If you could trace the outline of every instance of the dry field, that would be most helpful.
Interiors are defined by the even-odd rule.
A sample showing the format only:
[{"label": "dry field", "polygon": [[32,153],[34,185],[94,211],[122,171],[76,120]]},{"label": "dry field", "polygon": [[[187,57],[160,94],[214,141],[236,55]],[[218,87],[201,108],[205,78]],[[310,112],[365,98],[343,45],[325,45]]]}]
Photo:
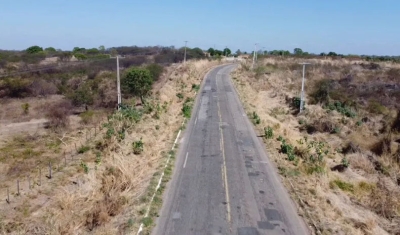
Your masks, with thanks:
[{"label": "dry field", "polygon": [[[207,70],[218,63],[204,60],[189,62],[185,65],[176,65],[168,67],[154,88],[151,96],[143,107],[131,108],[115,113],[98,110],[84,116],[71,115],[68,120],[70,127],[54,130],[45,128],[48,121],[43,114],[45,109],[59,102],[62,97],[55,96],[39,99],[11,99],[2,103],[2,110],[8,110],[0,114],[0,169],[2,173],[0,192],[0,233],[5,234],[126,234],[135,233],[142,222],[145,226],[145,233],[150,233],[152,217],[156,216],[161,202],[161,196],[156,197],[149,217],[143,218],[150,198],[154,191],[154,184],[160,175],[174,140],[183,120],[182,108],[186,98],[194,98],[196,90]],[[29,113],[22,113],[24,103],[29,103]],[[51,163],[52,177],[48,179],[48,163]],[[125,100],[135,107],[136,99]],[[20,193],[18,196],[16,181],[20,181]],[[10,195],[10,202],[6,202],[8,188]],[[167,170],[171,171],[171,165]]]},{"label": "dry field", "polygon": [[400,65],[389,63],[371,63],[363,61],[331,60],[309,60],[313,64],[306,69],[306,110],[298,114],[298,99],[292,99],[300,96],[302,67],[297,63],[304,62],[293,58],[266,58],[260,60],[254,70],[250,70],[250,64],[242,63],[232,75],[233,80],[246,110],[255,123],[255,127],[264,138],[265,145],[271,158],[275,161],[284,183],[299,206],[300,213],[308,222],[316,234],[400,234],[400,105]]}]

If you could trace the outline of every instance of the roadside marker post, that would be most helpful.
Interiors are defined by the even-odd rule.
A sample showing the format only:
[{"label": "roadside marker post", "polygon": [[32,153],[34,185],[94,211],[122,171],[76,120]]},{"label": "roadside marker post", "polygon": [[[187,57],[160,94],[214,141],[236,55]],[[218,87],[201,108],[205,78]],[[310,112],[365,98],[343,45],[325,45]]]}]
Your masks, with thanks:
[{"label": "roadside marker post", "polygon": [[301,63],[302,66],[303,64],[302,80],[301,96],[300,101],[300,105],[299,110],[300,114],[302,112],[304,108],[305,98],[304,90],[305,82],[305,71],[306,65],[310,65],[310,63]]}]

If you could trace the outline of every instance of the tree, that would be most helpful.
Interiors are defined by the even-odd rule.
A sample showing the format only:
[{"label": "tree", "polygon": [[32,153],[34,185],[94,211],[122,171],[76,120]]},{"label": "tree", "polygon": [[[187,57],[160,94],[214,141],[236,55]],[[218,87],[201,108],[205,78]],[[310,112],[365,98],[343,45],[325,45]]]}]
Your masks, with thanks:
[{"label": "tree", "polygon": [[229,48],[225,48],[223,51],[223,55],[227,56],[231,55],[231,50]]},{"label": "tree", "polygon": [[87,54],[94,55],[99,53],[99,50],[96,48],[90,48],[92,49],[88,49],[87,52],[86,50]]},{"label": "tree", "polygon": [[295,48],[294,50],[294,54],[297,55],[302,55],[303,53],[302,49],[298,48]]},{"label": "tree", "polygon": [[104,45],[100,45],[102,46],[99,46],[98,50],[102,52],[106,51],[105,50],[105,46]]},{"label": "tree", "polygon": [[149,70],[141,68],[130,68],[126,73],[125,77],[122,80],[122,84],[125,91],[133,95],[140,97],[142,104],[144,104],[144,99],[149,93],[152,87],[153,81],[152,76],[149,71]]},{"label": "tree", "polygon": [[237,56],[240,56],[242,53],[239,48],[235,53]]},{"label": "tree", "polygon": [[44,49],[46,50],[44,51],[49,52],[56,52],[56,49],[53,47],[49,47]]},{"label": "tree", "polygon": [[85,53],[86,51],[86,49],[84,48],[74,47],[73,49],[73,53]]},{"label": "tree", "polygon": [[337,53],[333,52],[329,52],[328,55],[329,56],[338,56]]},{"label": "tree", "polygon": [[26,49],[26,52],[30,54],[35,54],[43,51],[43,48],[36,45],[34,46],[32,46]]},{"label": "tree", "polygon": [[209,56],[214,56],[215,54],[215,50],[212,48],[210,48],[206,51],[211,55]]}]

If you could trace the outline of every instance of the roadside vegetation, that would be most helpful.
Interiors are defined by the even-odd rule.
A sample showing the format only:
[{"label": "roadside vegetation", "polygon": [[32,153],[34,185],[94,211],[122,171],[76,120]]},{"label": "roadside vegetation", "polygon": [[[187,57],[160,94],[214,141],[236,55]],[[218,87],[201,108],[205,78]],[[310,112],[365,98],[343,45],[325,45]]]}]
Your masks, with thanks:
[{"label": "roadside vegetation", "polygon": [[400,234],[400,220],[400,104],[400,64],[392,62],[378,62],[372,58],[357,58],[347,59],[332,55],[325,58],[309,58],[310,65],[306,71],[306,101],[305,110],[299,114],[299,99],[301,87],[301,75],[302,67],[297,63],[304,62],[302,58],[264,57],[259,60],[255,69],[251,70],[249,65],[243,62],[232,76],[245,108],[260,134],[263,138],[270,157],[274,160],[286,186],[299,206],[300,213],[309,223],[317,234]]},{"label": "roadside vegetation", "polygon": [[[10,201],[1,200],[0,233],[23,234],[116,234],[133,233],[143,221],[146,234],[150,231],[161,204],[162,191],[172,172],[172,162],[166,170],[162,170],[173,142],[185,116],[190,116],[191,106],[204,74],[210,67],[216,65],[218,61],[188,61],[186,65],[172,63],[182,61],[182,49],[162,48],[160,53],[151,56],[155,48],[126,47],[106,49],[101,47],[96,50],[77,48],[70,52],[65,52],[34,46],[23,52],[0,52],[0,74],[13,74],[0,78],[0,101],[3,109],[0,118],[0,168],[3,173],[0,195],[5,200],[9,191]],[[115,59],[108,59],[101,55],[114,55],[118,53],[126,57],[120,60],[122,99],[120,110],[116,112],[116,76]],[[145,219],[143,214],[149,203],[154,187],[153,183],[162,172],[166,175],[149,214]],[[48,62],[45,66],[58,66],[50,69],[21,73],[23,66],[30,69],[44,66],[44,59]],[[196,49],[189,49],[189,58],[203,58],[204,54]],[[24,60],[30,56],[42,58],[37,61]],[[21,193],[17,195],[16,182],[20,184]],[[77,62],[70,62],[72,55],[79,58]],[[177,98],[176,93],[181,93],[184,100]],[[49,61],[48,57],[57,57],[54,62]],[[65,59],[60,53],[68,53]],[[48,168],[52,169],[50,177]]]}]

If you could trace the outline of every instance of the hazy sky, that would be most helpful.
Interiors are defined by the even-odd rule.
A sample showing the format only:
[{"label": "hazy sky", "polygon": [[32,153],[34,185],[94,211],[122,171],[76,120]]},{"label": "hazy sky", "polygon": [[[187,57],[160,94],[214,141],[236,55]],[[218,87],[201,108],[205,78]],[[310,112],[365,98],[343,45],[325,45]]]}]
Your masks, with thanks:
[{"label": "hazy sky", "polygon": [[188,47],[200,47],[204,49],[215,46],[222,50],[226,45],[233,50],[252,51],[256,42],[266,50],[283,49],[292,51],[297,46],[306,51],[316,53],[333,51],[339,53],[400,55],[400,0],[156,0],[33,0],[0,0],[0,49],[23,49],[36,44],[43,47],[52,46],[56,48],[71,50],[74,46],[87,47],[97,47],[103,44],[107,47],[136,45],[141,46],[153,45],[174,46],[180,47],[184,45],[183,41],[188,40]]}]

